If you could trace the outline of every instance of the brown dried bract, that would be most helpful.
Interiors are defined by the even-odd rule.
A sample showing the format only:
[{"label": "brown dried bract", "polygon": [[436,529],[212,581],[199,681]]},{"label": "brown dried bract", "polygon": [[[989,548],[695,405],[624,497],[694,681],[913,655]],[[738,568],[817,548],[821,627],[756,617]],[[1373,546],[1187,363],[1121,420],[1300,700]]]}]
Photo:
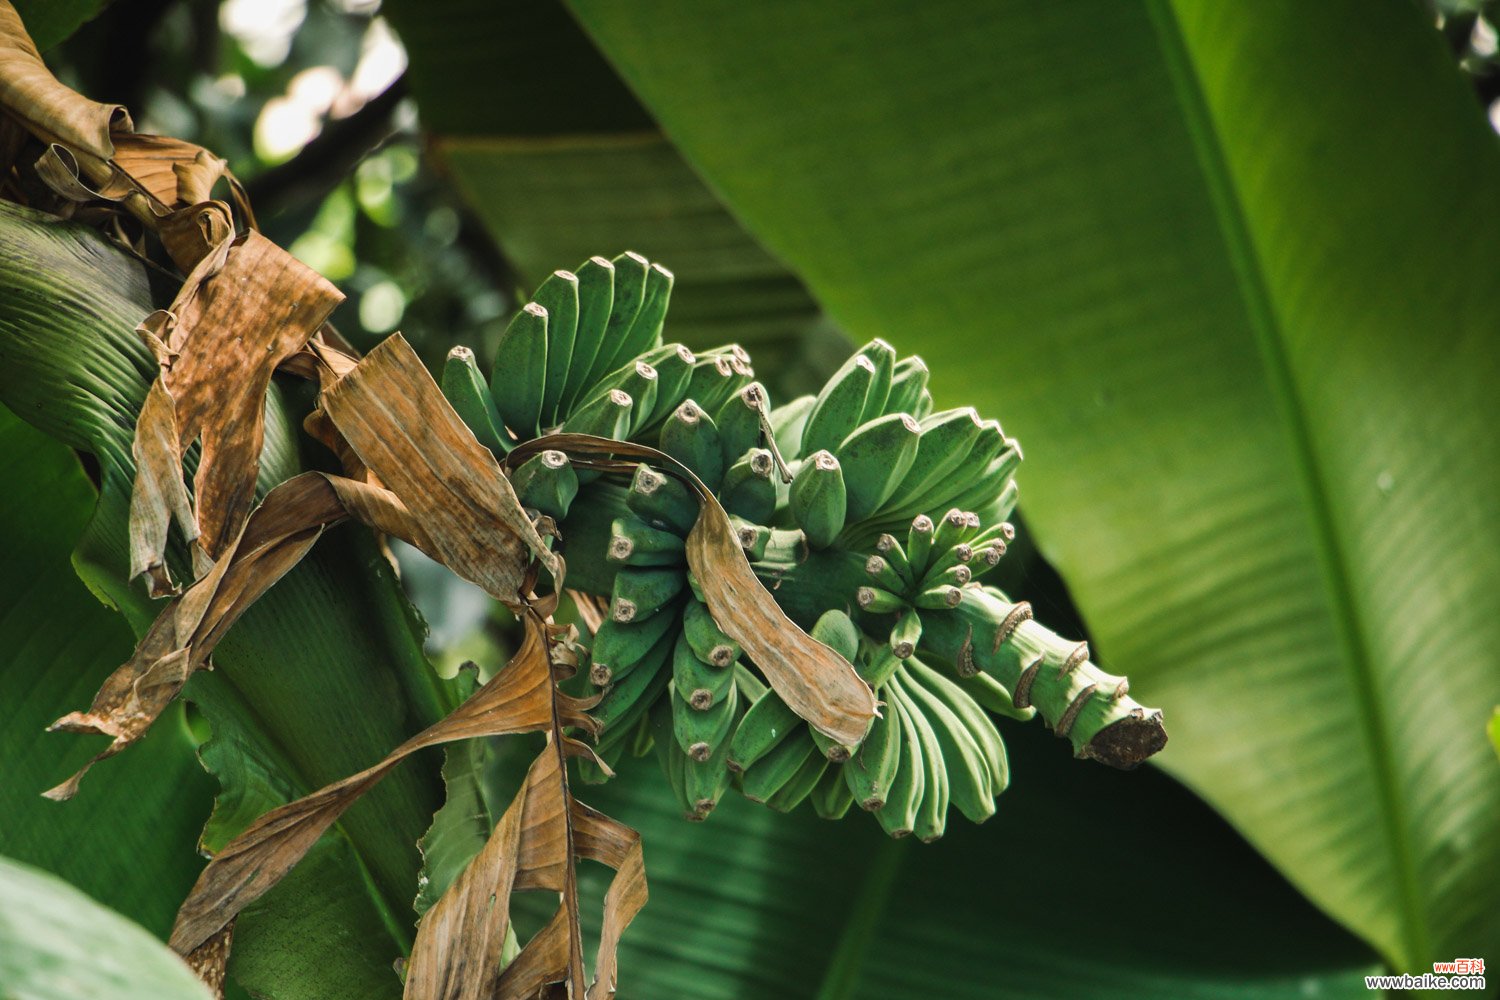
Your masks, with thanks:
[{"label": "brown dried bract", "polygon": [[739,643],[784,702],[807,723],[840,744],[858,745],[864,738],[876,710],[874,692],[841,655],[810,636],[789,619],[753,571],[726,512],[706,490],[699,518],[687,539],[685,555],[715,621],[724,632]]},{"label": "brown dried bract", "polygon": [[[154,595],[171,592],[165,558],[169,518],[176,516],[183,531],[209,558],[216,558],[239,529],[253,504],[263,433],[264,399],[275,367],[304,346],[343,297],[330,283],[258,233],[250,232],[205,257],[190,274],[172,306],[149,315],[138,328],[161,362],[161,374],[138,421],[135,445],[137,472],[130,519],[132,577],[147,574]],[[194,480],[195,519],[185,522],[181,461],[188,447],[201,437],[203,450]]]},{"label": "brown dried bract", "polygon": [[129,116],[123,107],[90,101],[59,82],[45,66],[18,13],[8,0],[0,0],[0,104],[32,133],[102,160],[108,160],[113,154],[112,132],[134,130]]},{"label": "brown dried bract", "polygon": [[521,582],[529,551],[558,577],[562,564],[543,542],[494,458],[456,414],[407,342],[399,334],[389,337],[321,394],[321,405],[340,435],[367,469],[404,502],[429,539],[428,555],[514,609],[522,604]]}]

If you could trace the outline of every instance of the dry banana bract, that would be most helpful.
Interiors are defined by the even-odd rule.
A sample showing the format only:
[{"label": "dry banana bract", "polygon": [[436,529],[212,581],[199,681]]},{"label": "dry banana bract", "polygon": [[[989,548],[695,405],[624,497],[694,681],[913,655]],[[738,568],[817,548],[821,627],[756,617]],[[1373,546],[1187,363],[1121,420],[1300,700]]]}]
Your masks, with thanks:
[{"label": "dry banana bract", "polygon": [[[673,275],[633,252],[552,274],[508,326],[488,378],[468,348],[454,349],[443,373],[443,392],[481,441],[503,459],[522,505],[556,522],[569,547],[569,585],[608,601],[580,681],[597,694],[598,755],[608,766],[654,750],[687,818],[703,820],[729,788],[784,812],[808,801],[819,815],[836,819],[857,804],[894,836],[939,837],[950,805],[975,822],[989,818],[1009,778],[1005,750],[993,717],[1041,718],[1082,757],[1129,769],[1160,749],[1167,740],[1160,713],[1130,699],[1127,682],[1096,667],[1085,644],[1065,640],[1032,619],[1030,606],[985,583],[1012,541],[1020,445],[970,407],[934,412],[926,365],[876,339],[851,357],[818,393],[775,407],[738,345],[699,352],[662,340]],[[805,642],[846,663],[879,710],[843,712],[841,727],[816,714],[804,671],[789,674],[779,651]],[[708,513],[777,606],[774,615],[725,609],[729,562],[693,558]],[[585,760],[584,778],[605,781],[608,770]],[[857,699],[831,683],[822,700]]]}]

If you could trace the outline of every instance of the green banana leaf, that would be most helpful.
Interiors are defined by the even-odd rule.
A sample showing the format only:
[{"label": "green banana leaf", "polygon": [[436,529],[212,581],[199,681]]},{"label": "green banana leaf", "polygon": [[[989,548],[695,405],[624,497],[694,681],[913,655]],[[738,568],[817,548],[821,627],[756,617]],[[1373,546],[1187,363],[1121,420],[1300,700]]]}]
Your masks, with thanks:
[{"label": "green banana leaf", "polygon": [[[44,51],[67,38],[82,24],[96,16],[111,0],[11,0],[21,17],[39,50]],[[122,54],[121,58],[129,58],[132,54]]]},{"label": "green banana leaf", "polygon": [[171,712],[134,752],[102,763],[74,800],[62,805],[40,795],[85,763],[101,744],[42,732],[53,720],[90,700],[107,674],[129,657],[134,641],[125,622],[94,599],[69,565],[69,553],[89,517],[96,496],[75,454],[0,407],[0,481],[12,486],[0,493],[0,536],[6,540],[5,572],[0,574],[0,650],[0,703],[7,713],[0,734],[4,779],[0,784],[0,854],[51,871],[160,937],[166,936],[178,906],[204,864],[196,852],[198,835],[213,805],[214,782],[201,768],[181,711]]},{"label": "green banana leaf", "polygon": [[847,353],[847,339],[823,314],[798,278],[746,233],[679,156],[555,0],[533,3],[464,0],[434,6],[417,0],[399,0],[383,7],[409,48],[413,81],[424,124],[434,134],[429,147],[530,289],[557,268],[573,268],[589,257],[633,249],[670,268],[676,276],[665,336],[698,348],[740,342],[754,351],[758,375],[787,399],[814,390]]},{"label": "green banana leaf", "polygon": [[7,858],[0,858],[0,989],[12,1000],[75,1000],[80,997],[109,997],[113,1000],[207,1000],[210,994],[183,961],[139,926],[100,905],[62,879]]},{"label": "green banana leaf", "polygon": [[[382,554],[367,533],[345,526],[330,532],[317,549],[246,614],[217,648],[214,671],[197,674],[185,692],[213,733],[200,753],[223,789],[202,838],[205,848],[216,849],[263,811],[362,768],[441,715],[445,703],[421,650],[422,625],[404,599]],[[129,455],[135,415],[155,366],[133,328],[172,288],[151,289],[146,269],[89,229],[0,203],[0,402],[58,440],[96,457],[101,486],[99,504],[74,554],[75,567],[94,592],[120,609],[139,633],[155,612],[140,590],[126,586],[126,518],[133,467]],[[397,770],[348,812],[289,878],[239,918],[230,973],[247,989],[279,998],[398,997],[402,989],[391,964],[410,945],[416,915],[411,907],[420,859],[415,846],[441,799],[437,753]],[[285,478],[300,466],[293,433],[299,415],[283,393],[272,392],[260,488]],[[37,734],[41,753],[73,754],[75,737]],[[113,772],[102,766],[83,786],[109,783]],[[78,680],[63,665],[62,687],[71,692]],[[95,832],[100,850],[111,844],[110,829]],[[52,828],[42,823],[33,835],[47,837]]]},{"label": "green banana leaf", "polygon": [[1220,811],[1305,894],[1403,969],[1500,948],[1500,786],[1482,729],[1499,696],[1500,588],[1500,352],[1496,348],[1493,269],[1500,252],[1500,146],[1420,7],[1405,0],[1243,3],[1089,0],[1060,4],[935,2],[839,5],[676,2],[637,5],[574,0],[576,15],[689,162],[857,340],[878,335],[928,358],[940,404],[972,403],[1002,418],[1028,449],[1020,480],[1028,520],[1072,589],[1107,668],[1130,675],[1135,695],[1165,708],[1172,741],[1159,761]]},{"label": "green banana leaf", "polygon": [[[760,997],[909,1000],[937,995],[960,998],[1133,997],[1275,998],[1367,996],[1362,977],[1380,969],[1370,950],[1321,916],[1203,804],[1161,773],[1122,774],[1078,765],[1057,751],[1057,742],[1034,726],[1006,727],[1015,783],[1000,799],[998,816],[980,827],[952,816],[947,836],[935,844],[890,840],[858,808],[837,824],[819,820],[807,806],[784,816],[730,792],[702,825],[686,822],[653,758],[622,760],[619,777],[600,787],[574,786],[578,797],[642,831],[651,900],[622,939],[619,997],[700,1000]],[[597,901],[609,876],[590,867],[581,871],[587,934],[597,933]],[[553,900],[523,893],[518,904],[534,903],[533,923],[549,915]]]}]

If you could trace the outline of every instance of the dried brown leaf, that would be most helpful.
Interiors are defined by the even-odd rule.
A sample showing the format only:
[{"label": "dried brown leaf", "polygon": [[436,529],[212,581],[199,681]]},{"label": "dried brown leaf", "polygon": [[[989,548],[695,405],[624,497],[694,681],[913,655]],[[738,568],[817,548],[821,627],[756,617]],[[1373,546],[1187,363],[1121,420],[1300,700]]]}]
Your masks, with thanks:
[{"label": "dried brown leaf", "polygon": [[[562,735],[560,718],[547,747],[529,769],[527,780],[485,846],[421,922],[409,965],[405,995],[410,1000],[466,1000],[535,997],[552,984],[566,983],[569,996],[599,1000],[614,995],[619,937],[647,900],[640,834],[572,798],[566,777],[565,756],[593,754],[586,748]],[[576,870],[580,857],[600,862],[617,870],[605,897],[603,924],[595,962],[595,982],[585,990]],[[502,971],[498,960],[507,935],[511,894],[525,889],[560,893],[559,907],[547,924]]]},{"label": "dried brown leaf", "polygon": [[523,603],[523,573],[532,553],[558,577],[562,567],[525,514],[500,466],[452,409],[419,359],[399,333],[386,339],[341,378],[323,390],[320,404],[360,462],[407,505],[430,539],[429,555],[515,609]]},{"label": "dried brown leaf", "polygon": [[323,528],[345,517],[344,502],[324,476],[309,473],[286,482],[272,491],[246,523],[236,543],[194,584],[166,606],[139,643],[131,659],[106,678],[88,711],[71,713],[55,722],[51,729],[109,735],[114,742],[68,780],[45,794],[52,799],[71,798],[85,772],[98,760],[115,755],[141,738],[194,672],[204,666],[220,638],[245,610],[308,551]]},{"label": "dried brown leaf", "polygon": [[841,744],[857,744],[862,740],[876,711],[874,693],[842,656],[810,636],[788,618],[752,570],[725,511],[712,494],[690,471],[667,455],[647,446],[582,435],[562,434],[533,439],[514,450],[507,459],[513,465],[545,448],[602,458],[585,463],[611,471],[627,471],[636,463],[619,461],[618,456],[647,460],[681,478],[700,496],[700,516],[687,540],[686,556],[718,627],[738,642],[781,697],[807,723]]},{"label": "dried brown leaf", "polygon": [[194,480],[195,520],[182,529],[210,557],[218,557],[251,510],[263,436],[264,400],[273,370],[305,345],[343,297],[330,283],[258,233],[250,232],[205,256],[189,275],[171,308],[151,314],[139,328],[161,364],[155,404],[144,409],[138,422],[135,449],[137,477],[130,518],[132,576],[149,575],[154,595],[171,589],[164,561],[169,518],[181,512],[182,455],[195,440],[202,439],[202,454]]},{"label": "dried brown leaf", "polygon": [[[221,968],[228,955],[221,934],[243,908],[256,900],[286,875],[348,807],[406,757],[423,748],[461,739],[543,731],[552,737],[516,804],[511,807],[492,841],[511,860],[508,884],[486,883],[482,889],[483,905],[456,899],[452,888],[432,911],[435,926],[459,925],[474,937],[448,940],[434,952],[431,932],[417,937],[420,962],[412,962],[410,977],[436,975],[454,982],[469,980],[487,965],[493,978],[499,944],[488,961],[482,942],[504,942],[506,915],[493,910],[505,910],[510,888],[548,888],[565,892],[572,879],[570,836],[563,803],[571,801],[553,747],[574,744],[560,737],[565,726],[593,732],[598,728],[585,713],[589,704],[557,690],[553,649],[566,632],[528,607],[524,643],[508,664],[449,716],[401,745],[376,765],[266,814],[227,845],[207,866],[179,911],[170,942],[178,952],[207,967],[206,949],[215,951]],[[472,866],[465,876],[471,883],[486,873]],[[628,850],[616,847],[610,856],[628,856]],[[442,968],[429,964],[436,956]]]},{"label": "dried brown leaf", "polygon": [[874,692],[844,657],[804,632],[789,619],[753,571],[726,512],[711,495],[705,498],[698,520],[687,538],[686,557],[715,621],[724,632],[739,643],[784,702],[813,727],[839,743],[853,745],[862,741],[876,710]]},{"label": "dried brown leaf", "polygon": [[90,101],[59,82],[47,68],[13,5],[7,0],[0,0],[0,105],[37,136],[60,143],[101,160],[109,160],[115,152],[111,133],[134,130],[124,107]]}]

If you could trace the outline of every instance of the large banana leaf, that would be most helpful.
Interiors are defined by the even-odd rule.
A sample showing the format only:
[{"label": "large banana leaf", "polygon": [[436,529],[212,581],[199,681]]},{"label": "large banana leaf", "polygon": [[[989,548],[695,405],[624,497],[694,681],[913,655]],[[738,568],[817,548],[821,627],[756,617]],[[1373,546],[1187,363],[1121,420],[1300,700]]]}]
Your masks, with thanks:
[{"label": "large banana leaf", "polygon": [[109,997],[113,1000],[208,1000],[209,993],[184,962],[140,927],[94,902],[69,884],[49,874],[6,858],[0,858],[0,985],[6,997],[16,1000],[73,1000],[80,997]]},{"label": "large banana leaf", "polygon": [[69,565],[69,555],[91,512],[95,494],[76,455],[0,407],[0,481],[10,485],[0,493],[0,534],[5,540],[4,572],[0,574],[0,701],[6,716],[0,728],[0,818],[0,855],[48,869],[161,937],[166,935],[178,906],[203,865],[196,851],[198,835],[212,807],[214,783],[198,764],[193,743],[179,712],[171,713],[134,752],[105,762],[72,802],[60,805],[40,795],[84,764],[97,748],[89,742],[42,734],[45,727],[61,715],[87,703],[105,676],[129,656],[134,641],[125,622],[94,599]]},{"label": "large banana leaf", "polygon": [[1021,479],[1029,521],[1072,586],[1107,666],[1127,674],[1144,702],[1164,705],[1173,741],[1159,761],[1207,798],[1310,897],[1403,968],[1500,948],[1500,786],[1482,730],[1500,694],[1500,515],[1500,352],[1496,346],[1494,263],[1500,256],[1500,147],[1418,6],[1406,0],[1236,3],[1094,0],[1049,4],[955,0],[860,5],[687,2],[636,5],[574,0],[579,18],[688,160],[856,338],[879,335],[929,358],[942,403],[975,403],[1004,418],[1029,451]]},{"label": "large banana leaf", "polygon": [[[244,616],[216,650],[214,671],[198,675],[186,690],[214,731],[201,754],[224,788],[202,839],[215,849],[262,811],[367,766],[441,712],[433,676],[421,652],[420,629],[371,537],[347,527],[338,529]],[[130,440],[153,363],[133,328],[154,304],[143,266],[87,229],[0,203],[0,400],[27,421],[98,460],[101,499],[74,557],[85,582],[120,609],[138,631],[149,622],[154,610],[138,590],[126,586],[125,521],[132,475]],[[415,845],[441,798],[436,754],[397,771],[350,811],[290,878],[241,916],[230,973],[249,989],[279,998],[400,996],[392,962],[411,942],[418,857]],[[269,405],[261,488],[297,469],[294,410],[275,392]],[[41,752],[72,753],[71,736],[35,734]],[[101,767],[84,785],[107,783],[115,772]],[[59,684],[71,692],[78,682],[65,663]],[[95,845],[109,845],[113,832],[101,827]],[[171,771],[156,776],[163,784],[175,780]]]},{"label": "large banana leaf", "polygon": [[[97,15],[110,0],[11,0],[39,49],[44,51],[71,35],[81,24]],[[122,54],[122,58],[130,58],[135,54]]]},{"label": "large banana leaf", "polygon": [[[704,824],[687,824],[653,758],[622,761],[620,777],[600,788],[579,787],[579,797],[640,829],[644,839],[652,899],[622,940],[620,997],[698,1000],[763,997],[890,1000],[929,998],[1269,998],[1366,996],[1362,975],[1379,970],[1374,954],[1316,912],[1212,812],[1160,773],[1121,774],[1075,764],[1039,729],[1014,725],[1006,730],[1016,777],[994,820],[977,827],[953,817],[947,837],[933,845],[890,840],[858,809],[837,824],[816,819],[807,807],[785,816],[730,793]],[[608,873],[587,872],[586,893],[602,893]]]}]

